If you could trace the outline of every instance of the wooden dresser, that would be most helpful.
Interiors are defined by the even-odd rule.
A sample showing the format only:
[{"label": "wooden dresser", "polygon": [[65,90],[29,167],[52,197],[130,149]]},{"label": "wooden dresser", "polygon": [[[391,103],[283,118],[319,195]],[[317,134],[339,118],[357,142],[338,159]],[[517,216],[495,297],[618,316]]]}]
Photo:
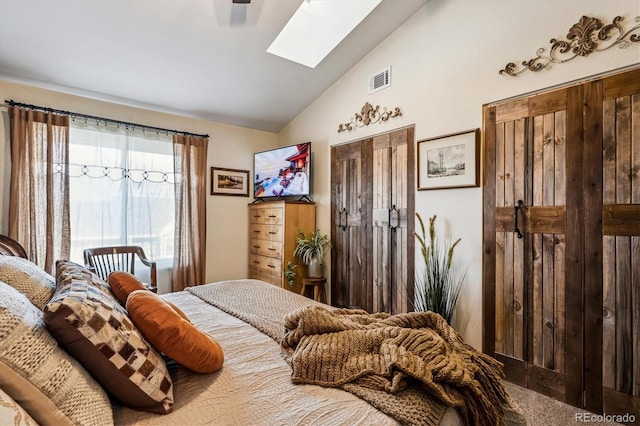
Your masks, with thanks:
[{"label": "wooden dresser", "polygon": [[306,265],[299,261],[296,269],[295,286],[289,286],[284,274],[288,261],[295,261],[293,254],[296,244],[296,237],[301,229],[308,236],[315,228],[315,203],[279,200],[253,203],[249,205],[249,278],[259,279],[289,290],[299,293],[302,286],[301,280],[306,276]]}]

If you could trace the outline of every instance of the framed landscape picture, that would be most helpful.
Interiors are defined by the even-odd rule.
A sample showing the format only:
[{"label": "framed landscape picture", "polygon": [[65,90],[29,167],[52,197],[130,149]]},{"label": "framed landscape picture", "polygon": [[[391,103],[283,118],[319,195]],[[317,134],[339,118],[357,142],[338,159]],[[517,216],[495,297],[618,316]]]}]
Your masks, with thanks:
[{"label": "framed landscape picture", "polygon": [[245,170],[231,169],[215,167],[211,167],[211,195],[216,195],[249,196],[249,171]]},{"label": "framed landscape picture", "polygon": [[467,131],[455,133],[418,141],[417,145],[418,165],[418,190],[425,190],[455,188],[472,187],[479,187],[480,133],[479,128]]}]

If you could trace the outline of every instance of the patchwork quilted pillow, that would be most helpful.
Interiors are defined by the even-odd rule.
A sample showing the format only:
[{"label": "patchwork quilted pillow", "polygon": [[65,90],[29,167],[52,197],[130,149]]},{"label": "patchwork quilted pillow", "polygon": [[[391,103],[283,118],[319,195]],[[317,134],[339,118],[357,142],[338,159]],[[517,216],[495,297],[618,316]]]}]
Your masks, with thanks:
[{"label": "patchwork quilted pillow", "polygon": [[109,286],[105,281],[95,274],[90,271],[85,267],[71,261],[65,260],[60,260],[56,262],[56,278],[54,282],[54,289],[61,284],[66,284],[74,279],[81,279],[86,281],[91,286],[97,289],[107,295],[113,296],[113,295]]},{"label": "patchwork quilted pillow", "polygon": [[[43,313],[38,309],[22,294],[7,284],[0,282],[0,387],[34,419],[41,425],[106,425],[113,424],[112,408],[108,397],[104,391],[81,365],[62,349],[46,329],[43,320]],[[10,418],[2,415],[0,422],[6,422]]]},{"label": "patchwork quilted pillow", "polygon": [[52,296],[56,287],[54,278],[32,262],[24,258],[12,256],[0,256],[0,280],[10,285],[26,296],[32,304],[42,310]]},{"label": "patchwork quilted pillow", "polygon": [[220,369],[224,361],[223,350],[217,341],[180,316],[169,303],[153,292],[138,289],[130,294],[126,303],[126,307],[133,322],[150,342],[159,350],[180,364],[194,371],[201,373],[211,373]]},{"label": "patchwork quilted pillow", "polygon": [[58,261],[56,278],[58,286],[54,295],[45,308],[44,320],[51,333],[65,349],[83,364],[87,370],[91,372],[99,383],[125,405],[139,410],[163,414],[171,412],[173,404],[173,385],[164,360],[158,351],[153,348],[136,328],[128,316],[126,311],[109,291],[107,285],[97,287],[93,285],[97,277],[93,273],[88,275],[74,267],[68,267],[67,261]]}]

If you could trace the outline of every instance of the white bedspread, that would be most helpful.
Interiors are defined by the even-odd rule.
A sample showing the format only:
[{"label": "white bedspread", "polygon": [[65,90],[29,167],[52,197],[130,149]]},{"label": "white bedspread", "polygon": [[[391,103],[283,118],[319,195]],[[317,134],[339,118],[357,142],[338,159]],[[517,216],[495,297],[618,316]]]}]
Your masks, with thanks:
[{"label": "white bedspread", "polygon": [[[224,367],[214,374],[197,374],[171,362],[170,369],[174,382],[175,403],[173,412],[167,415],[159,415],[137,411],[121,406],[114,406],[114,420],[116,425],[269,425],[315,425],[322,426],[345,425],[398,425],[396,421],[355,396],[342,390],[311,385],[294,385],[291,380],[291,369],[281,356],[279,344],[269,337],[243,321],[225,313],[186,291],[162,296],[181,308],[198,327],[215,338],[223,348],[225,356]],[[460,424],[458,414],[449,409],[442,424],[449,425]]]},{"label": "white bedspread", "polygon": [[188,315],[192,322],[219,341],[225,353],[225,364],[219,372],[212,374],[197,374],[179,366],[173,365],[175,405],[173,414],[157,415],[133,410],[123,407],[114,407],[114,420],[117,425],[133,424],[174,425],[329,425],[381,425],[397,423],[365,402],[344,391],[309,385],[294,385],[290,378],[291,370],[280,354],[280,347],[274,340],[242,321],[227,314],[186,292],[168,294],[165,298],[176,304]]}]

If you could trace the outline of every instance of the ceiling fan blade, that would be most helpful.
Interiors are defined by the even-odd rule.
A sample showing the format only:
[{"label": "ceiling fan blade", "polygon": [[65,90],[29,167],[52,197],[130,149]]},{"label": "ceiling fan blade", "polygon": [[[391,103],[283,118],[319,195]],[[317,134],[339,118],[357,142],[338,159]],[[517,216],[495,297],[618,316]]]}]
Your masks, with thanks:
[{"label": "ceiling fan blade", "polygon": [[251,2],[251,0],[233,0],[231,1],[235,4],[250,4]]}]

